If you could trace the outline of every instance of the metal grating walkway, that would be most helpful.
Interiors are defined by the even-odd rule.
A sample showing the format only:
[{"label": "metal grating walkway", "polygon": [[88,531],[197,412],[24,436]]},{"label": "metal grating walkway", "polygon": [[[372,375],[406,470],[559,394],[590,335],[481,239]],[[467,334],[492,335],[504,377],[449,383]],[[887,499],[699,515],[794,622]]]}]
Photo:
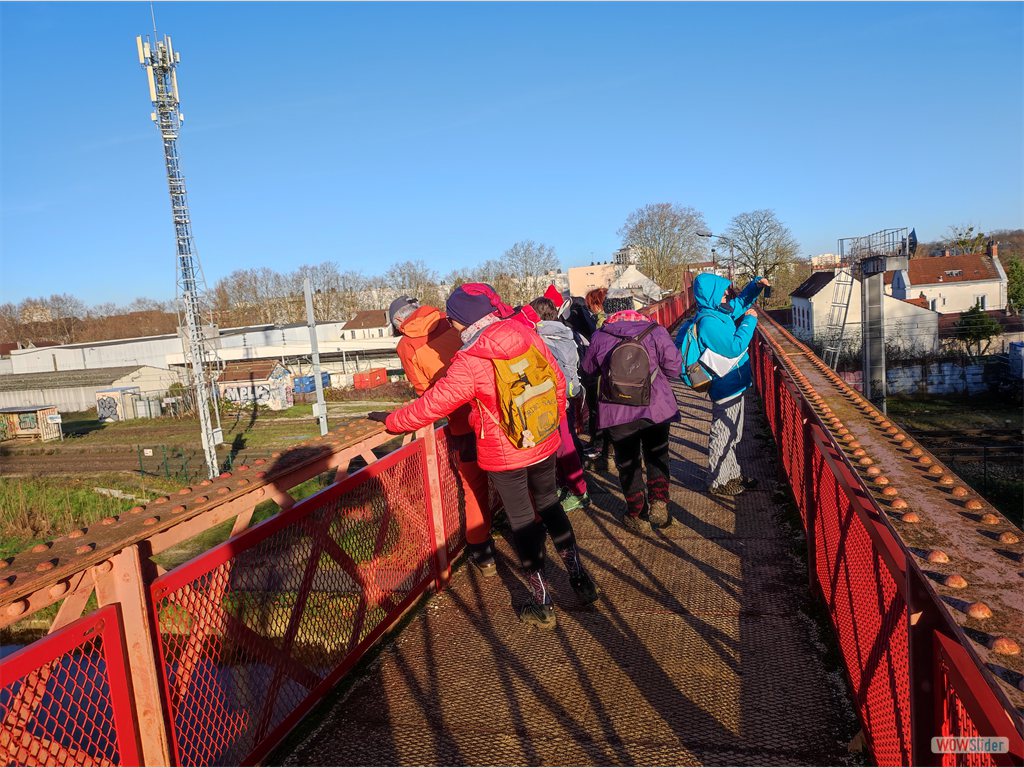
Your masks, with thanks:
[{"label": "metal grating walkway", "polygon": [[552,633],[521,626],[509,604],[526,599],[508,543],[496,533],[503,557],[498,576],[484,580],[465,566],[455,573],[448,590],[430,600],[340,699],[320,707],[270,760],[285,765],[398,765],[837,764],[851,761],[846,745],[858,728],[839,670],[828,666],[817,624],[806,614],[808,595],[805,565],[794,553],[803,534],[785,524],[776,488],[775,449],[762,419],[757,395],[747,394],[747,439],[739,454],[747,473],[760,479],[760,486],[733,503],[720,501],[703,493],[710,404],[679,389],[684,420],[673,429],[673,526],[649,539],[636,538],[614,522],[624,506],[613,474],[589,474],[592,508],[571,513],[580,546],[603,595],[593,609],[579,609],[558,557],[548,550],[559,625]]}]

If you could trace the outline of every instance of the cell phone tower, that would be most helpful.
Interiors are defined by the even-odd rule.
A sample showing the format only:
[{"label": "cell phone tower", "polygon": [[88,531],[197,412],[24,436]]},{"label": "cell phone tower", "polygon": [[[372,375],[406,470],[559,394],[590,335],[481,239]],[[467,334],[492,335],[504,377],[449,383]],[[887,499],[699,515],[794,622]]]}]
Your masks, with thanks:
[{"label": "cell phone tower", "polygon": [[184,117],[181,112],[176,73],[176,68],[181,55],[173,50],[170,35],[150,42],[149,37],[137,36],[139,62],[146,71],[151,101],[155,109],[150,116],[159,129],[163,142],[165,163],[176,239],[177,288],[176,293],[180,331],[184,333],[183,344],[185,360],[191,377],[194,398],[201,425],[203,446],[209,477],[213,478],[220,472],[215,448],[222,440],[218,409],[214,400],[212,382],[209,376],[209,363],[216,358],[207,337],[213,326],[212,317],[203,307],[207,289],[193,238],[185,183],[177,147],[177,139]]}]

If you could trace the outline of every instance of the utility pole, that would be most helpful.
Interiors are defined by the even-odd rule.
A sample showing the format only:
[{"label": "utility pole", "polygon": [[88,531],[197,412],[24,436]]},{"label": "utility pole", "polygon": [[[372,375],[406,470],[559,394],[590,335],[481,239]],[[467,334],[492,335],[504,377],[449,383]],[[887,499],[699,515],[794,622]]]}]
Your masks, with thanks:
[{"label": "utility pole", "polygon": [[204,328],[202,303],[206,287],[192,233],[185,182],[176,143],[184,117],[179,110],[180,104],[175,70],[181,55],[173,50],[170,36],[151,42],[148,37],[137,36],[138,60],[146,71],[151,101],[155,109],[150,116],[160,131],[163,142],[165,163],[176,239],[177,293],[179,316],[179,332],[184,334],[183,345],[185,360],[190,372],[196,408],[200,419],[202,443],[209,477],[214,478],[220,472],[215,447],[224,440],[212,386],[207,377],[208,351],[207,333],[213,332],[212,316]]},{"label": "utility pole", "polygon": [[318,420],[321,436],[326,435],[328,431],[327,416],[321,377],[320,360],[319,355],[310,279],[306,276],[304,283],[305,302],[312,355],[312,367],[317,400],[312,410]]}]

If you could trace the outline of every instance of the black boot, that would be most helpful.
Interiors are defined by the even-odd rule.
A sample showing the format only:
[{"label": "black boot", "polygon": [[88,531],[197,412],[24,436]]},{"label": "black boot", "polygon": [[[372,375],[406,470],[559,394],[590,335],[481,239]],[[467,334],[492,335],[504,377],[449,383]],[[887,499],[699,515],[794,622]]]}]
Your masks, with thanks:
[{"label": "black boot", "polygon": [[531,595],[531,601],[521,608],[519,615],[520,620],[527,625],[536,626],[543,629],[553,629],[556,625],[556,618],[543,568],[527,573],[527,582]]},{"label": "black boot", "polygon": [[557,550],[566,567],[571,586],[580,601],[584,606],[589,605],[596,601],[599,595],[598,588],[590,576],[583,567],[577,546],[573,545]]}]

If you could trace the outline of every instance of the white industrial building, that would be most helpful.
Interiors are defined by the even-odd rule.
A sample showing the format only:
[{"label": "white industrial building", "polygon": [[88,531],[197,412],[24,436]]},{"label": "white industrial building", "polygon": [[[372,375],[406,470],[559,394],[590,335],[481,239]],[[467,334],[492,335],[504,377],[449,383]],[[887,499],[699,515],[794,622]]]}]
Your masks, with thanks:
[{"label": "white industrial building", "polygon": [[[184,383],[185,379],[181,372],[158,367],[134,365],[99,369],[0,375],[0,408],[24,407],[44,402],[57,407],[61,413],[85,411],[97,407],[97,393],[106,390],[132,390],[137,398],[143,400],[157,400],[166,396],[169,387],[175,383]],[[133,412],[121,418],[134,418]]]},{"label": "white industrial building", "polygon": [[[67,371],[146,366],[166,369],[186,366],[182,338],[176,334],[164,335],[15,350],[11,350],[7,370],[12,374],[47,373]],[[308,359],[311,355],[309,331],[305,323],[284,326],[264,325],[214,330],[210,343],[220,361],[275,359],[287,361]],[[347,375],[371,367],[400,367],[395,350],[398,339],[390,334],[390,328],[383,326],[359,330],[359,338],[348,338],[345,322],[326,322],[316,326],[319,353],[326,369]]]}]

